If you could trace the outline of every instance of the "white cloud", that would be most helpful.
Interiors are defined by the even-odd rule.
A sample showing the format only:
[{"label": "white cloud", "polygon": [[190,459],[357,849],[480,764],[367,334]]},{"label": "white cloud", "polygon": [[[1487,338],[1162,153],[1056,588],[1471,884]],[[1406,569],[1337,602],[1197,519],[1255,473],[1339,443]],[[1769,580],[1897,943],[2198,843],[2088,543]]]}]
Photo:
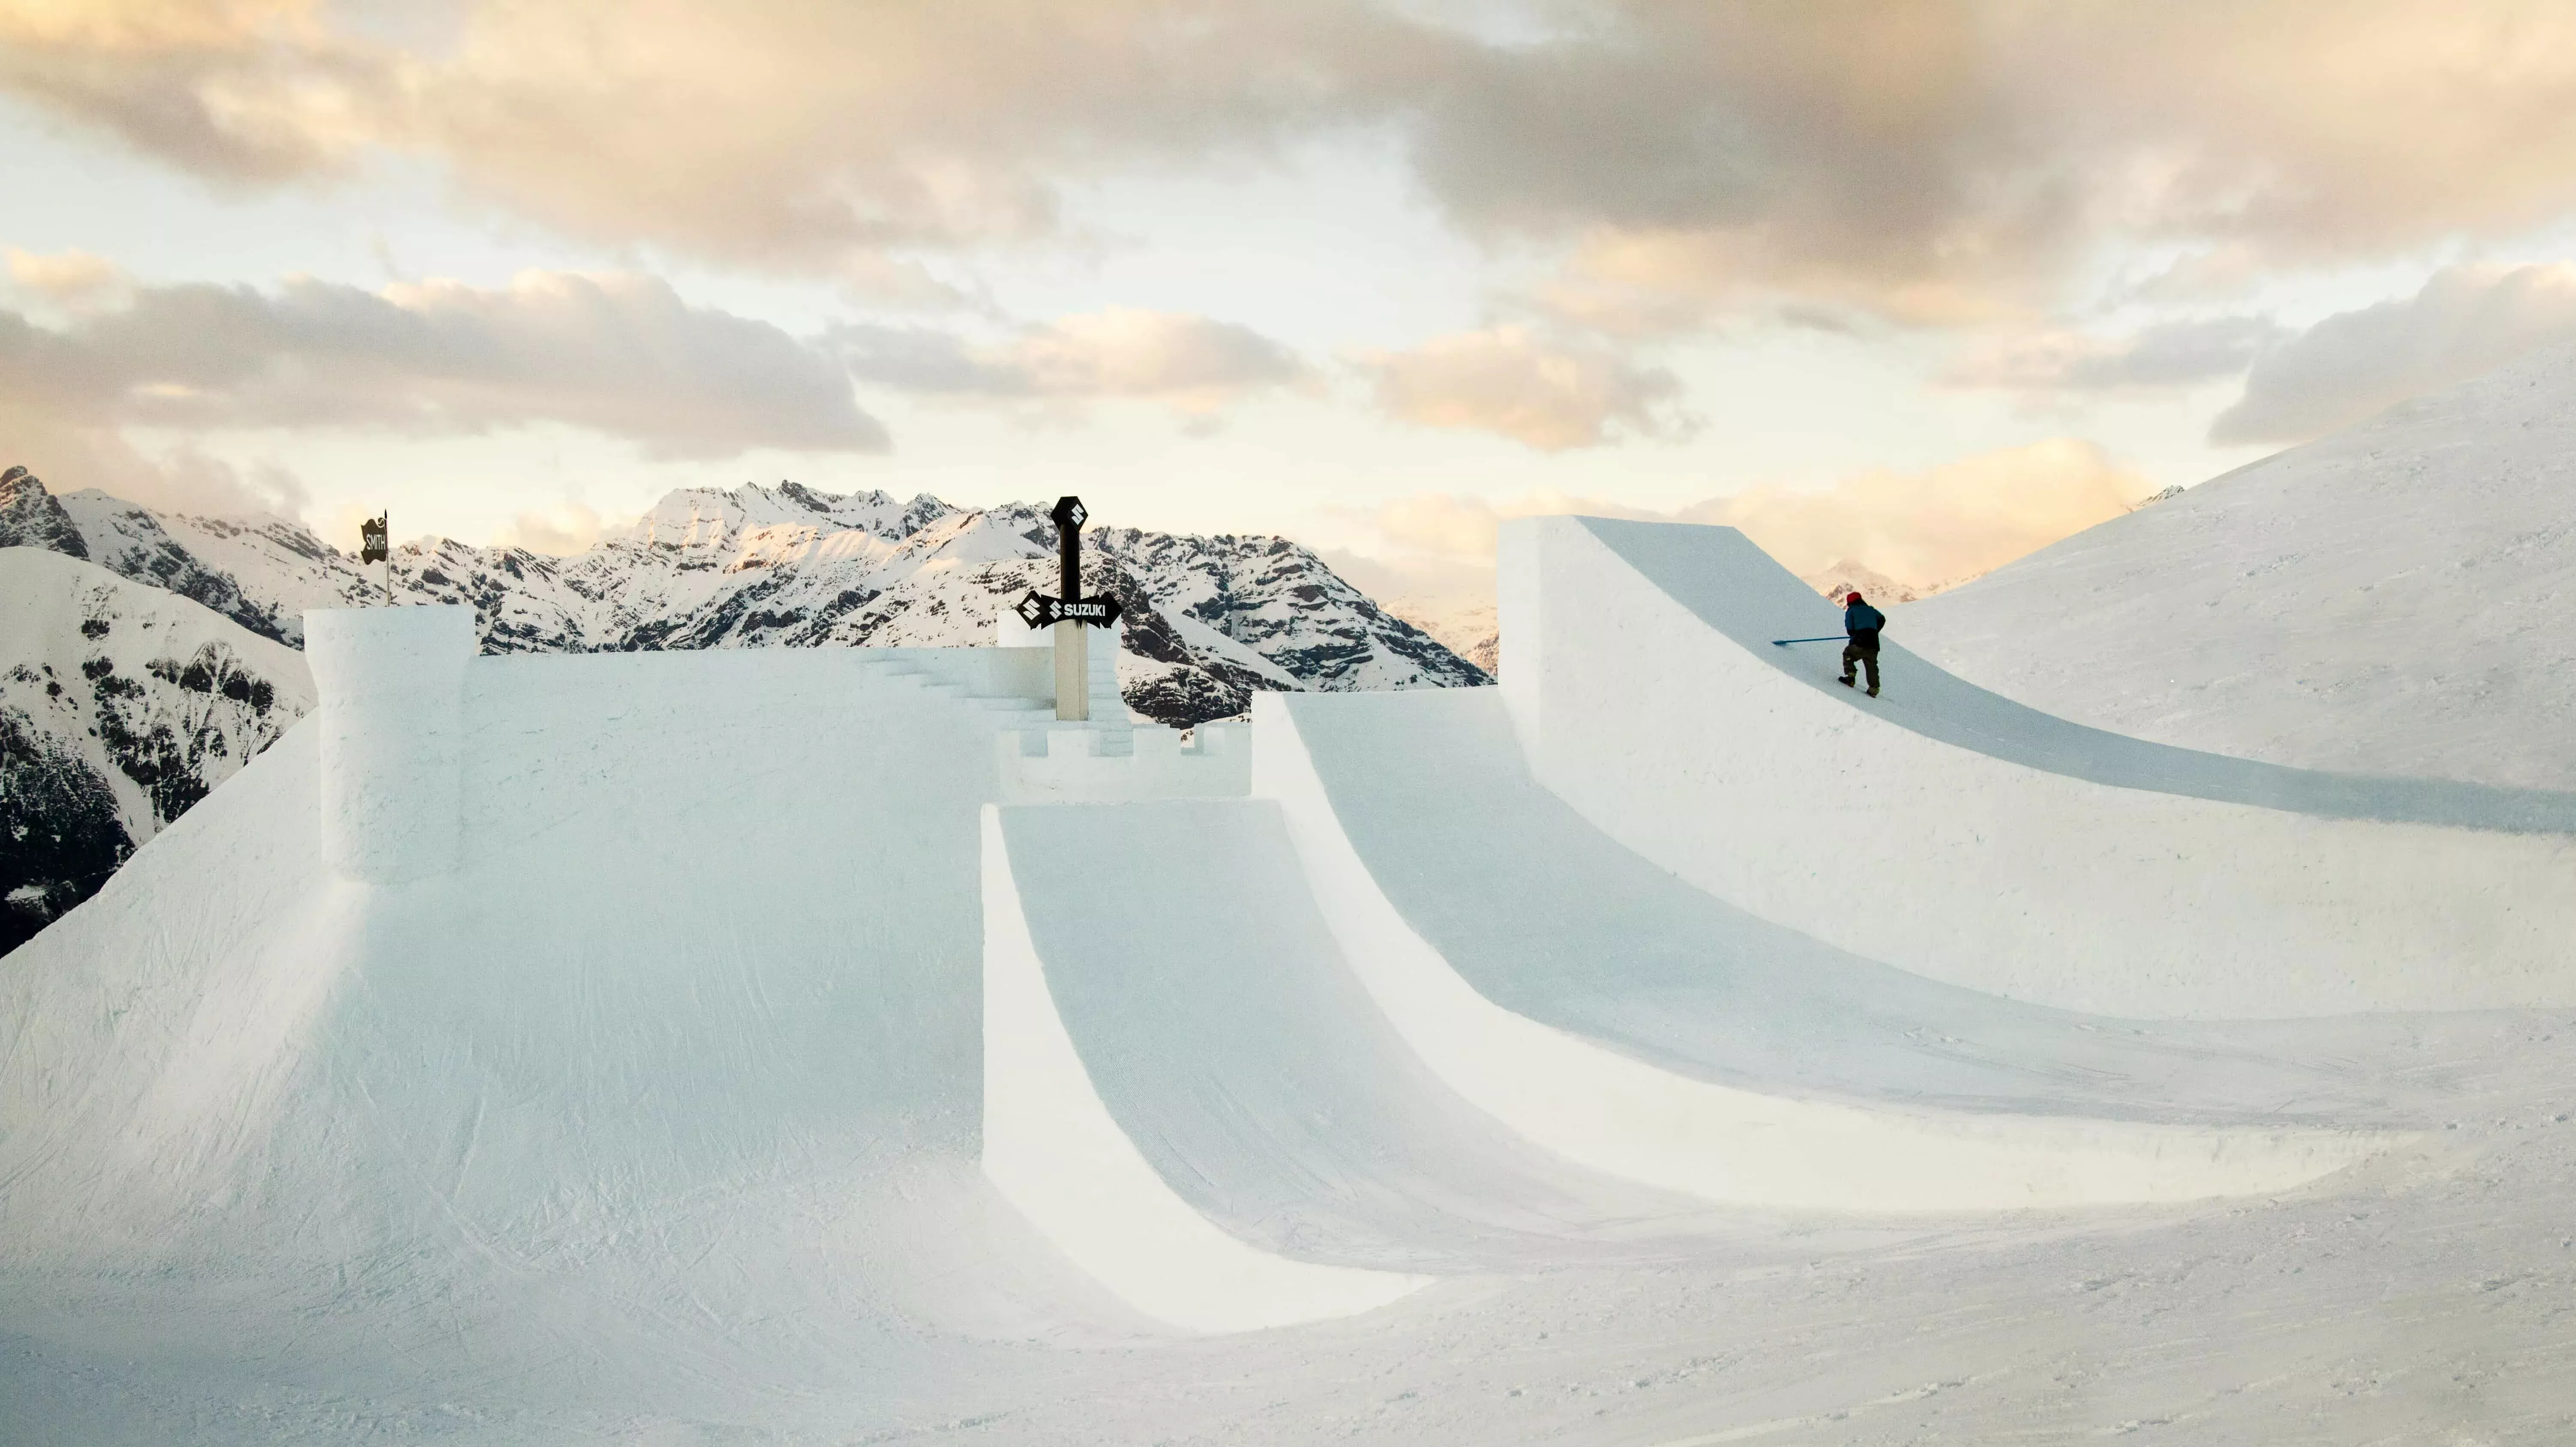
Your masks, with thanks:
[{"label": "white cloud", "polygon": [[1600,445],[1620,435],[1666,436],[1689,431],[1693,423],[1673,410],[1680,384],[1668,370],[1636,365],[1610,346],[1550,337],[1522,325],[1505,325],[1438,338],[1410,350],[1367,353],[1356,359],[1373,380],[1377,405],[1387,416],[1417,426],[1490,432],[1547,452]]},{"label": "white cloud", "polygon": [[378,292],[301,278],[272,291],[199,285],[142,288],[121,308],[90,313],[57,330],[0,311],[0,381],[97,424],[155,424],[180,428],[346,426],[456,434],[549,420],[633,440],[654,456],[719,457],[758,447],[828,451],[882,451],[885,431],[856,406],[847,377],[830,353],[762,322],[684,303],[665,282],[646,276],[530,272],[498,290],[445,281],[395,285]]},{"label": "white cloud", "polygon": [[1385,503],[1373,515],[1380,562],[1392,576],[1444,580],[1440,591],[1453,591],[1460,566],[1490,567],[1500,522],[1508,518],[1566,513],[1734,526],[1797,574],[1818,573],[1847,560],[1919,589],[1970,578],[2124,512],[2153,490],[2152,483],[2115,465],[2091,442],[2059,439],[1978,455],[1916,472],[1873,468],[1817,490],[1766,486],[1664,512],[1557,493],[1536,493],[1499,501],[1454,494],[1417,494]]},{"label": "white cloud", "polygon": [[1310,372],[1290,349],[1246,327],[1205,317],[1125,308],[1066,316],[985,343],[933,328],[847,325],[831,330],[828,339],[856,378],[906,392],[1000,400],[1041,399],[1070,401],[1126,399],[1157,401],[1195,415],[1207,415],[1246,395],[1308,384]]},{"label": "white cloud", "polygon": [[404,47],[324,0],[59,0],[0,9],[0,87],[183,167],[236,184],[291,183],[385,151],[427,157],[474,194],[573,235],[820,275],[849,271],[931,299],[941,290],[861,264],[916,249],[967,251],[1064,236],[1067,187],[1101,176],[1260,164],[1311,138],[1371,131],[1401,147],[1423,192],[1462,231],[1571,248],[1555,297],[1563,315],[1623,326],[1694,327],[1715,311],[1787,293],[1929,323],[2038,311],[2106,236],[2227,253],[2233,273],[2409,250],[2451,235],[2524,231],[2576,208],[2576,11],[2526,0],[2381,0],[2033,6],[1982,0],[1757,6],[1570,0],[1542,28],[1501,43],[1401,0],[1300,0],[1181,6],[1157,1],[816,5],[799,0],[460,3],[433,43]]},{"label": "white cloud", "polygon": [[626,530],[638,520],[633,517],[607,517],[580,502],[566,502],[549,509],[521,511],[492,538],[493,547],[515,547],[546,554],[562,556],[583,552],[608,536]]},{"label": "white cloud", "polygon": [[152,454],[132,445],[113,427],[80,418],[47,401],[0,388],[0,466],[25,465],[57,492],[96,487],[141,506],[193,515],[240,516],[265,512],[289,519],[304,516],[313,500],[301,477],[273,461],[240,468],[186,445]]},{"label": "white cloud", "polygon": [[2287,334],[2278,324],[2261,317],[2230,316],[2162,323],[2116,339],[2063,330],[2013,335],[1971,351],[1943,373],[1949,385],[2035,392],[2108,392],[2179,388],[2241,374],[2263,350]]},{"label": "white cloud", "polygon": [[274,183],[343,167],[360,152],[387,139],[419,66],[335,31],[315,0],[39,0],[0,8],[0,85],[56,111],[102,127],[139,149],[225,183]]},{"label": "white cloud", "polygon": [[1919,589],[1971,578],[2124,512],[2155,489],[2149,481],[2114,465],[2094,443],[2061,439],[1977,455],[1917,472],[1875,468],[1814,491],[1765,486],[1695,505],[1680,512],[1680,520],[1734,525],[1796,573],[1815,573],[1847,560]]},{"label": "white cloud", "polygon": [[2475,377],[2547,346],[2576,342],[2576,262],[2515,267],[2467,266],[2448,268],[2432,277],[2416,295],[2328,317],[2264,355],[2249,374],[2242,398],[2217,418],[2210,434],[2216,443],[2301,442],[2365,418],[2393,403]]},{"label": "white cloud", "polygon": [[104,258],[78,250],[49,254],[35,254],[11,247],[5,253],[8,274],[15,285],[59,304],[84,304],[124,289],[127,280],[120,268]]}]

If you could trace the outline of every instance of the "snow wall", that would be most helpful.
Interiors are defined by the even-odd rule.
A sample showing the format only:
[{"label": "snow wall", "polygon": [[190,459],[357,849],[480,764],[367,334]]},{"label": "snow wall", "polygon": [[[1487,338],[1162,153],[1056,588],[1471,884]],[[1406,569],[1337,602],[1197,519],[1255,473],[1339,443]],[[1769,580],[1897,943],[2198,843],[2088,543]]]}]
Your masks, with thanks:
[{"label": "snow wall", "polygon": [[[1296,1261],[1258,1249],[1218,1229],[1179,1196],[1115,1119],[1063,1017],[1027,913],[1018,873],[1028,872],[1044,919],[1062,921],[1073,902],[1096,890],[1085,882],[1126,862],[1110,839],[1032,841],[1023,827],[1016,861],[1002,811],[987,805],[982,822],[984,1033],[983,1169],[989,1178],[1071,1260],[1151,1317],[1189,1330],[1224,1333],[1370,1311],[1427,1284],[1429,1278]],[[1130,991],[1119,1000],[1122,1013],[1148,1022],[1176,1015],[1170,995]],[[1159,1035],[1163,1047],[1193,1054],[1211,1043],[1184,1028]],[[1203,966],[1222,969],[1227,946],[1202,938]],[[1133,944],[1132,931],[1091,930]],[[1206,901],[1177,900],[1178,909],[1205,908]]]},{"label": "snow wall", "polygon": [[[1305,733],[1352,705],[1399,705],[1383,712],[1454,713],[1464,699],[1338,699],[1264,695],[1257,700],[1254,793],[1277,803],[1323,919],[1377,1008],[1445,1085],[1544,1149],[1613,1176],[1732,1205],[1867,1212],[1968,1210],[2181,1200],[2282,1190],[2341,1168],[2385,1147],[2384,1133],[2121,1119],[2101,1114],[1944,1110],[1913,1099],[1824,1099],[1809,1085],[1775,1080],[1762,1089],[1713,1081],[1499,1005],[1469,982],[1390,897],[1378,871],[1415,871],[1413,860],[1362,852],[1352,836],[1376,801],[1329,789]],[[1543,968],[1556,975],[1617,974],[1653,923],[1607,912],[1588,914],[1595,933]],[[1830,1051],[1835,1043],[1777,997],[1746,1023],[1789,1050]],[[1449,831],[1469,837],[1521,823],[1488,792],[1444,796]],[[1583,851],[1585,824],[1570,820],[1520,839],[1522,866],[1543,874],[1548,854]],[[1487,901],[1497,915],[1516,918],[1515,881],[1504,877]],[[1660,983],[1641,977],[1635,991],[1651,995]]]},{"label": "snow wall", "polygon": [[[1797,1208],[1911,1210],[2169,1200],[2287,1188],[2378,1149],[2384,1132],[2117,1109],[1959,1110],[1692,1071],[1494,1002],[1392,902],[1305,734],[1311,718],[1384,706],[1419,724],[1418,747],[1462,749],[1478,698],[1263,699],[1258,749],[1220,728],[1186,751],[1150,731],[1052,724],[1044,649],[808,650],[478,658],[452,610],[383,608],[310,620],[322,708],[0,970],[0,1016],[22,1024],[0,1071],[0,1267],[197,1284],[289,1324],[341,1301],[354,1269],[388,1323],[475,1301],[478,1350],[506,1337],[535,1362],[589,1310],[776,1322],[752,1357],[833,1362],[902,1321],[984,1338],[1056,1329],[1229,1331],[1372,1309],[1503,1236],[1654,1216],[1681,1199]],[[1536,777],[1574,805],[1534,847],[1636,854],[1756,913],[1832,939],[1785,777],[1840,778],[1837,808],[1881,820],[1880,889],[1922,937],[1862,945],[1917,970],[1948,929],[1989,943],[1950,974],[2030,986],[1988,882],[2040,896],[2084,883],[2072,865],[2030,887],[2020,853],[1979,858],[1917,817],[1934,806],[2031,811],[2171,807],[2203,833],[2276,825],[2406,841],[2420,836],[2564,858],[2541,797],[2492,828],[2280,808],[2116,785],[1938,737],[1966,714],[1884,719],[1746,649],[1578,523],[1515,531],[1505,601],[1588,602],[1585,616],[1526,611],[1517,717]],[[2186,916],[2158,989],[2241,1008],[2246,988],[2188,950],[2208,928]],[[1454,830],[1498,828],[1489,796],[1469,788],[1433,801]],[[1872,793],[1866,763],[1909,748],[1915,792]],[[1249,785],[1264,798],[1222,805],[1134,801]],[[1630,940],[1602,919],[1590,953],[1622,970]],[[2397,791],[2397,813],[2495,803]],[[1193,954],[1184,927],[1238,942],[1225,958]],[[2439,891],[2381,883],[2383,915]],[[1536,907],[1502,878],[1495,916]],[[1895,655],[1890,709],[1921,669]],[[1784,1028],[1774,1058],[1812,1043]]]},{"label": "snow wall", "polygon": [[2145,1018],[2304,1016],[2356,1012],[2576,1004],[2576,796],[2288,769],[2145,743],[2041,715],[1951,677],[1890,642],[1881,699],[1839,689],[1835,642],[1773,647],[1770,640],[1841,634],[1839,613],[1733,529],[1557,517],[1509,522],[1503,533],[1499,580],[1505,697],[1537,777],[1612,837],[1722,899],[1863,956],[1997,994],[2106,1014]]},{"label": "snow wall", "polygon": [[388,884],[448,872],[456,862],[464,736],[462,705],[464,674],[479,650],[472,609],[460,605],[398,608],[312,610],[307,616],[306,651],[316,684],[323,854],[334,872],[353,880]]}]

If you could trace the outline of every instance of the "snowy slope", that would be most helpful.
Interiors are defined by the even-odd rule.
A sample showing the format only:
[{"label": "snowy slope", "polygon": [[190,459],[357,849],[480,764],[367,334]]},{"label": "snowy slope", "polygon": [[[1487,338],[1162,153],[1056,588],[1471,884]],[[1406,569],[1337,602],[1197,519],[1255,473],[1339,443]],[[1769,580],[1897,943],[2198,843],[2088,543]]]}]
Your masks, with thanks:
[{"label": "snowy slope", "polygon": [[132,850],[223,782],[313,705],[312,688],[302,655],[177,594],[131,582],[91,563],[37,547],[0,547],[0,896],[0,953],[94,892]]},{"label": "snowy slope", "polygon": [[[1727,916],[1676,874],[1590,838],[1511,763],[1501,694],[1296,700],[1271,713],[1350,724],[1317,773],[1369,797],[1350,834],[1398,907],[1484,988],[1643,1062],[1823,1097],[2088,1115],[2120,1103],[2412,1133],[2362,1165],[2304,1187],[2219,1204],[1905,1215],[1687,1207],[1555,1157],[1451,1089],[1392,1022],[1304,888],[1293,821],[1254,803],[999,809],[1048,989],[1102,1107],[1169,1191],[1239,1245],[1297,1261],[1437,1279],[1362,1316],[1183,1340],[1092,1283],[978,1173],[982,1017],[979,809],[997,781],[980,705],[851,651],[719,649],[471,662],[453,873],[364,886],[331,872],[323,718],[293,731],[0,971],[0,1440],[73,1444],[1052,1442],[1394,1443],[2555,1441],[2565,1422],[2566,1195],[2576,1184],[2576,1039],[2567,1009],[2162,1028],[1989,1006]],[[1817,777],[1848,742],[1810,725],[1777,751],[1784,768]],[[1505,1061],[1534,1099],[1574,1096],[1536,1053]],[[1567,614],[1604,633],[1657,632],[1648,609]],[[1731,701],[1690,736],[1699,751],[1744,737]],[[1775,1149],[1839,1143],[1808,1113]],[[1651,713],[1653,699],[1606,697],[1597,716]],[[1857,721],[1865,702],[1798,684]],[[1424,727],[1384,750],[1396,715]]]},{"label": "snowy slope", "polygon": [[1732,529],[1547,517],[1504,525],[1505,697],[1539,780],[1617,841],[1719,898],[1861,957],[1997,995],[2129,1018],[2272,1018],[2379,1010],[2575,1007],[2576,793],[2306,770],[2161,745],[2074,725],[1977,688],[1890,644],[1884,698],[1837,686],[1837,646],[1775,647],[1773,641],[1834,634],[1839,613]]},{"label": "snowy slope", "polygon": [[[1502,1009],[1665,1074],[1774,1092],[1799,1109],[1761,1147],[1912,1170],[1808,1105],[1869,1102],[1872,1115],[2290,1123],[2373,1135],[2370,1159],[2307,1185],[2229,1201],[2042,1211],[2021,1197],[1941,1214],[1696,1207],[1582,1167],[1452,1086],[1330,912],[1286,803],[997,808],[993,711],[881,651],[740,649],[476,658],[465,666],[451,871],[363,885],[335,872],[324,801],[351,758],[342,699],[157,838],[103,892],[0,966],[0,1438],[33,1444],[433,1441],[460,1444],[731,1442],[1668,1442],[2556,1440],[2565,1421],[2566,1196],[2576,1185],[2576,1037],[2569,1008],[2158,1027],[2015,1006],[1894,973],[1760,922],[1783,891],[1735,904],[1603,836],[1523,766],[1507,710],[1540,689],[1553,749],[1586,724],[1618,730],[1627,764],[1700,774],[1721,747],[1761,753],[1816,793],[1961,696],[1957,687],[1855,699],[1754,638],[1755,679],[1722,679],[1694,717],[1658,688],[1712,670],[1674,645],[1707,557],[1516,632],[1512,693],[1275,700],[1257,729],[1289,720],[1381,899]],[[1137,1166],[1208,1229],[1194,1245],[1429,1281],[1371,1312],[1186,1340],[990,1182],[995,1067],[1035,1095],[1090,1093]],[[1045,1080],[989,1041],[996,842],[1071,1062]],[[1844,908],[1893,908],[1955,837],[1912,826]],[[1548,1047],[1486,1060],[1535,1103],[1604,1104]],[[1749,853],[1781,852],[1759,821],[1666,787],[1652,804]],[[1552,638],[1634,668],[1600,689],[1529,649]],[[2203,1132],[2157,1160],[2178,1173],[2222,1163]],[[1884,775],[1901,788],[1962,772],[1925,752]],[[2008,907],[2028,880],[2000,866],[1970,890]],[[1763,733],[1761,683],[1796,706],[1788,730]],[[1651,1095],[1605,1118],[1623,1132],[1664,1121]],[[1791,623],[1831,609],[1779,574]],[[993,564],[961,527],[958,569]],[[1136,1198],[1095,1192],[1095,1224]]]},{"label": "snowy slope", "polygon": [[1890,633],[1935,662],[2047,712],[2165,742],[2313,767],[2445,777],[2528,787],[2576,789],[2576,749],[2567,728],[2576,693],[2576,352],[2561,351],[2391,410],[2346,432],[2280,454],[2069,538],[1968,585],[1902,608]]}]

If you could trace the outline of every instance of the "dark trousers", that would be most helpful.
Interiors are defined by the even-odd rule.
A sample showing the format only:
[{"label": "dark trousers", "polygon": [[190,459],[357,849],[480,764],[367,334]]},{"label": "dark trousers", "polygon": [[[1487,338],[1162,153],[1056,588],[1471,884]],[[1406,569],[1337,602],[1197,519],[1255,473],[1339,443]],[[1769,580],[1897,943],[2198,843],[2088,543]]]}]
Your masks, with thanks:
[{"label": "dark trousers", "polygon": [[1864,649],[1859,644],[1847,644],[1842,656],[1842,681],[1847,684],[1853,681],[1856,663],[1865,668],[1868,692],[1875,695],[1880,689],[1879,650],[1875,648]]}]

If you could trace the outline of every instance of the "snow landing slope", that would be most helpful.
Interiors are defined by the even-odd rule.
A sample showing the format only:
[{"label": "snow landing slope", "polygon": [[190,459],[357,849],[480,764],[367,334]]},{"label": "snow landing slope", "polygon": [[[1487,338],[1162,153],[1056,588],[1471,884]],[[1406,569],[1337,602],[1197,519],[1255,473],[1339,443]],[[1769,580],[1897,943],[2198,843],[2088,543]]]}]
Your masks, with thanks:
[{"label": "snow landing slope", "polygon": [[1890,643],[1882,699],[1838,686],[1835,642],[1782,647],[1771,640],[1835,635],[1839,613],[1734,530],[1554,517],[1514,522],[1503,531],[1504,697],[1539,781],[1620,843],[1724,900],[1871,960],[1996,994],[2104,1014],[2149,1018],[2307,1016],[2367,1010],[2576,1006],[2576,960],[2565,944],[2576,915],[2576,793],[2309,771],[2152,744],[2043,715],[1953,677]]},{"label": "snow landing slope", "polygon": [[2311,767],[2576,790],[2576,751],[2566,740],[2576,706],[2576,351],[2561,350],[2390,410],[2348,430],[2250,465],[2055,544],[1969,584],[1901,609],[1888,635],[1962,675],[2049,713],[2169,743]]}]

